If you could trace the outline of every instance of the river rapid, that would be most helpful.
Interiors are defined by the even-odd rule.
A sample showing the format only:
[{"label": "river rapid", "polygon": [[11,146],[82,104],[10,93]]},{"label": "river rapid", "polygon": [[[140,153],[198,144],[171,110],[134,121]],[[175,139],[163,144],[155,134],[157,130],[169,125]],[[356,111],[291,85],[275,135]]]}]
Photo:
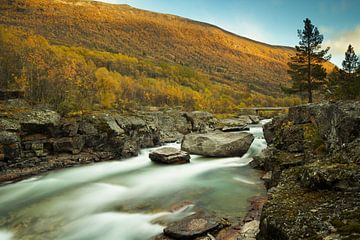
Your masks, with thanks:
[{"label": "river rapid", "polygon": [[[256,137],[247,153],[243,157],[221,158],[209,158],[193,155],[190,164],[168,166],[158,165],[151,162],[148,157],[149,152],[154,149],[143,149],[138,156],[126,160],[106,162],[60,170],[19,182],[0,187],[0,240],[56,239],[67,240],[147,240],[162,232],[167,223],[178,220],[192,214],[198,209],[204,209],[214,213],[219,216],[228,218],[232,222],[239,221],[246,213],[249,197],[264,195],[265,191],[262,183],[259,179],[260,173],[248,166],[253,156],[259,154],[266,146],[262,131],[262,125],[268,120],[263,120],[260,125],[250,125],[250,132]],[[180,148],[180,144],[168,144],[175,147]]]}]

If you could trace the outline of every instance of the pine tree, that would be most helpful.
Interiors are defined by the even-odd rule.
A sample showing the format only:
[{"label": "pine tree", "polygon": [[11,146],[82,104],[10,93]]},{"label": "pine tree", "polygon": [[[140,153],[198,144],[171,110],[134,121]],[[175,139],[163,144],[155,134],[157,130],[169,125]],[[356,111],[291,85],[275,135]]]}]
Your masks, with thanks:
[{"label": "pine tree", "polygon": [[328,98],[333,99],[356,99],[360,97],[360,66],[359,57],[355,53],[353,48],[350,44],[345,54],[345,58],[342,63],[343,69],[335,68],[332,73],[329,74],[327,88]]},{"label": "pine tree", "polygon": [[359,59],[355,53],[354,48],[350,45],[349,45],[347,50],[345,53],[345,58],[343,62],[342,63],[343,68],[341,72],[340,73],[340,78],[338,82],[339,82],[341,91],[341,98],[346,99],[354,99],[359,97],[360,95],[360,64]]},{"label": "pine tree", "polygon": [[309,104],[313,102],[313,90],[317,89],[324,84],[324,80],[326,76],[326,71],[322,65],[326,61],[332,56],[328,55],[329,47],[323,50],[320,48],[323,41],[323,35],[320,34],[318,29],[311,22],[307,17],[304,21],[304,30],[298,29],[298,35],[300,39],[299,46],[295,46],[297,52],[295,56],[293,56],[288,64],[290,68],[289,73],[292,79],[292,88],[283,89],[289,93],[299,93],[306,92]]},{"label": "pine tree", "polygon": [[345,59],[342,63],[343,69],[346,73],[350,74],[354,73],[360,68],[359,59],[355,53],[354,48],[353,48],[350,43],[347,50],[345,53]]}]

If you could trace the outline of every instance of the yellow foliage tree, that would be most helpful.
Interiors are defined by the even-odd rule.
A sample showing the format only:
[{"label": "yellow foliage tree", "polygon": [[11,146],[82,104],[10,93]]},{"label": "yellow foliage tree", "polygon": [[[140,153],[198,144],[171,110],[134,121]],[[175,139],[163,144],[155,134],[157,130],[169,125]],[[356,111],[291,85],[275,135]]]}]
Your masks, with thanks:
[{"label": "yellow foliage tree", "polygon": [[108,71],[106,68],[102,67],[103,68],[98,68],[95,73],[96,79],[97,96],[103,106],[107,108],[111,108],[113,106],[117,99],[117,94],[119,94],[121,88],[120,87],[121,76],[119,73],[115,72]]}]

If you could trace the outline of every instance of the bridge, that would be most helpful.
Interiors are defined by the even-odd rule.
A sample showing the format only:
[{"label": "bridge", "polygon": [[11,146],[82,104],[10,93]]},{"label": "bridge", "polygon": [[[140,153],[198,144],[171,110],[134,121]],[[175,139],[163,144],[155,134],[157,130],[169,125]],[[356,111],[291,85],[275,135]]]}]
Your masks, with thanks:
[{"label": "bridge", "polygon": [[257,116],[258,115],[260,111],[286,111],[290,108],[288,107],[251,107],[247,108],[240,108],[237,110],[242,111],[248,111],[255,112]]}]

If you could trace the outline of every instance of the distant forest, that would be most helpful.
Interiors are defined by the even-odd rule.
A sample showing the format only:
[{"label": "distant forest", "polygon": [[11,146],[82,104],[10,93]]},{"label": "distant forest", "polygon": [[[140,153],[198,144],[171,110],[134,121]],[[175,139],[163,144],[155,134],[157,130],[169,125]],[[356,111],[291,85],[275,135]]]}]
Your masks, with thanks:
[{"label": "distant forest", "polygon": [[285,106],[298,104],[302,101],[297,97],[291,96],[278,98],[253,91],[243,85],[225,85],[212,80],[209,74],[178,64],[127,56],[120,54],[94,50],[82,47],[72,47],[50,44],[47,39],[39,35],[26,32],[17,28],[0,25],[0,88],[15,89],[23,89],[27,99],[34,103],[48,104],[64,113],[73,111],[112,108],[126,109],[141,106],[153,106],[168,107],[181,106],[186,110],[205,110],[216,113],[232,112],[241,107],[260,106]]}]

